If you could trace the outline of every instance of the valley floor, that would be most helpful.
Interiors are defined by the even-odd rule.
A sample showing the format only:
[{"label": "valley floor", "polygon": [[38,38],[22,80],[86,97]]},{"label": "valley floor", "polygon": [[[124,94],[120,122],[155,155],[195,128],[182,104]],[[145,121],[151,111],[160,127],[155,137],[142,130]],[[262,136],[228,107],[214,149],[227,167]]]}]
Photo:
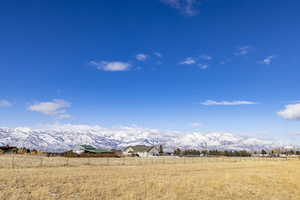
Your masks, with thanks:
[{"label": "valley floor", "polygon": [[217,162],[209,162],[178,164],[156,164],[124,166],[98,166],[86,165],[80,166],[28,168],[0,168],[0,199],[11,200],[21,199],[24,200],[49,200],[47,199],[86,200],[92,199],[99,200],[124,200],[155,200],[159,199],[172,200],[286,200],[300,200],[300,160],[273,161],[271,160],[262,161],[250,160],[229,162],[225,159]]}]

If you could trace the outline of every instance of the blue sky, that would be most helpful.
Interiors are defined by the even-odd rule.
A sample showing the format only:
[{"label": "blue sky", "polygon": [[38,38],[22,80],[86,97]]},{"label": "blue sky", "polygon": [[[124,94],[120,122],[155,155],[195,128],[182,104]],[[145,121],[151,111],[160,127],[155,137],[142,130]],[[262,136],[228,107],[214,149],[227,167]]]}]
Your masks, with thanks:
[{"label": "blue sky", "polygon": [[299,57],[300,47],[300,27],[299,20],[300,1],[244,0],[159,0],[143,1],[139,0],[81,1],[16,1],[12,0],[0,2],[0,45],[0,126],[13,127],[54,123],[97,124],[108,127],[119,125],[135,125],[160,129],[212,131],[229,131],[235,133],[300,143],[300,106],[299,85],[300,63]]}]

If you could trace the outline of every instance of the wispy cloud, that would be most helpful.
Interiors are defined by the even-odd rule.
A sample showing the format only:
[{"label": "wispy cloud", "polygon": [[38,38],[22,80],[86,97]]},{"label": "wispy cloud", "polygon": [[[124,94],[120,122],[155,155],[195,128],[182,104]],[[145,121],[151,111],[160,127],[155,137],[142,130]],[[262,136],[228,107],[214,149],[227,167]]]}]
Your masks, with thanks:
[{"label": "wispy cloud", "polygon": [[69,114],[60,114],[58,117],[58,118],[63,119],[67,119],[73,117]]},{"label": "wispy cloud", "polygon": [[237,50],[234,54],[234,55],[239,56],[247,55],[251,50],[253,48],[250,46],[241,46],[243,47],[239,47]]},{"label": "wispy cloud", "polygon": [[56,117],[61,118],[69,118],[72,116],[66,113],[66,109],[70,107],[71,105],[72,104],[62,99],[54,99],[53,101],[43,102],[39,102],[29,106],[30,107],[27,107],[28,110],[41,113],[47,115]]},{"label": "wispy cloud", "polygon": [[276,113],[280,116],[285,119],[290,120],[300,120],[300,103],[296,103],[298,104],[292,104],[286,105],[284,109]]},{"label": "wispy cloud", "polygon": [[187,57],[187,58],[179,63],[180,64],[185,65],[189,65],[196,64],[196,59],[191,57]]},{"label": "wispy cloud", "polygon": [[248,105],[257,104],[256,102],[248,101],[219,101],[207,100],[205,101],[200,103],[200,104],[209,106],[212,105],[220,105],[227,106],[242,105]]},{"label": "wispy cloud", "polygon": [[[187,58],[180,62],[179,64],[184,65],[193,65],[203,70],[208,68],[210,66],[207,64],[199,63],[198,60],[199,60],[199,56],[197,60],[197,58],[189,57],[187,57]],[[208,58],[206,58],[206,61],[208,61]]]},{"label": "wispy cloud", "polygon": [[194,16],[198,14],[199,12],[198,8],[200,4],[201,0],[161,0],[161,2],[162,2],[173,8],[177,9],[181,14],[188,16]]},{"label": "wispy cloud", "polygon": [[158,52],[154,52],[153,54],[158,57],[161,58],[162,56],[162,54]]},{"label": "wispy cloud", "polygon": [[258,62],[261,64],[269,65],[274,61],[272,60],[276,57],[272,55],[273,56],[269,56],[264,59],[261,61]]},{"label": "wispy cloud", "polygon": [[0,101],[0,107],[8,107],[12,106],[12,103],[7,100],[3,99],[1,100]]},{"label": "wispy cloud", "polygon": [[136,55],[136,59],[139,61],[145,61],[150,57],[146,54],[141,53]]},{"label": "wispy cloud", "polygon": [[289,132],[289,134],[294,135],[299,135],[300,137],[300,131],[295,131],[297,132],[293,131],[295,132]]},{"label": "wispy cloud", "polygon": [[231,63],[231,58],[225,58],[218,63],[222,65],[229,63],[230,61]]},{"label": "wispy cloud", "polygon": [[208,68],[209,66],[206,64],[198,64],[199,68],[204,70]]},{"label": "wispy cloud", "polygon": [[126,71],[130,69],[130,64],[126,62],[116,61],[110,61],[112,62],[104,61],[99,61],[101,62],[93,61],[88,62],[92,65],[96,66],[98,70],[108,71],[113,72],[122,71]]},{"label": "wispy cloud", "polygon": [[192,122],[190,125],[194,127],[197,127],[202,126],[202,123],[198,122]]},{"label": "wispy cloud", "polygon": [[207,55],[203,55],[201,56],[200,57],[200,58],[207,61],[212,60],[212,56]]}]

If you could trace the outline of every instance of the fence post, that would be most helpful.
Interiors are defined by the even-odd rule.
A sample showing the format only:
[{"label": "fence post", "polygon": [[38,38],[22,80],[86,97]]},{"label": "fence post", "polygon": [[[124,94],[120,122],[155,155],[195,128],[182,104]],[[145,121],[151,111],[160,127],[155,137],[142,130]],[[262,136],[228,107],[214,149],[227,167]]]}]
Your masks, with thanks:
[{"label": "fence post", "polygon": [[69,166],[69,158],[67,156],[66,161],[66,162],[65,166]]},{"label": "fence post", "polygon": [[40,167],[43,167],[43,157],[41,157],[40,160]]},{"label": "fence post", "polygon": [[12,164],[11,162],[12,168],[15,168],[15,159],[13,154],[12,159]]}]

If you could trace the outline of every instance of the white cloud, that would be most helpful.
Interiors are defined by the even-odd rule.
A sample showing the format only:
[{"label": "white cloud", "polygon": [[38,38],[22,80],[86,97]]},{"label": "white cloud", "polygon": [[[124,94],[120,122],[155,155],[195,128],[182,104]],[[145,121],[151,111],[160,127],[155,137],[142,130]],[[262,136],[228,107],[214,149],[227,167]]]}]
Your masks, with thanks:
[{"label": "white cloud", "polygon": [[233,53],[238,56],[243,55],[247,55],[251,49],[251,46],[243,46],[241,48],[240,46],[237,50],[237,52]]},{"label": "white cloud", "polygon": [[285,109],[282,110],[277,113],[277,114],[285,119],[290,120],[300,120],[300,103],[298,104],[290,104],[285,106]]},{"label": "white cloud", "polygon": [[223,65],[228,63],[232,61],[231,60],[230,58],[226,58],[222,60],[218,63],[221,64]]},{"label": "white cloud", "polygon": [[62,99],[54,99],[53,101],[45,102],[40,102],[32,105],[27,108],[28,110],[38,112],[47,115],[54,116],[60,118],[68,118],[72,117],[70,115],[66,113],[66,108],[68,108],[72,105],[70,103]]},{"label": "white cloud", "polygon": [[198,14],[199,12],[197,7],[198,7],[201,1],[202,0],[162,0],[160,1],[168,5],[173,8],[177,9],[181,14],[188,16],[194,16]]},{"label": "white cloud", "polygon": [[300,131],[296,131],[298,132],[290,132],[291,135],[298,135],[296,136],[300,135]]},{"label": "white cloud", "polygon": [[200,103],[203,105],[222,105],[226,106],[241,105],[248,105],[257,104],[256,102],[248,101],[218,101],[208,100]]},{"label": "white cloud", "polygon": [[161,58],[162,56],[162,54],[158,52],[156,52],[152,53],[156,56]]},{"label": "white cloud", "polygon": [[0,107],[8,107],[12,106],[12,103],[7,100],[3,99],[1,100],[0,101]]},{"label": "white cloud", "polygon": [[62,114],[58,116],[60,119],[65,119],[73,117],[69,114]]},{"label": "white cloud", "polygon": [[205,55],[201,55],[203,56],[200,56],[200,58],[207,61],[212,60],[212,56]]},{"label": "white cloud", "polygon": [[118,71],[124,71],[129,70],[130,66],[130,64],[126,62],[114,61],[109,62],[105,61],[95,62],[97,61],[90,61],[90,65],[91,64],[97,67],[97,69],[105,71],[109,71],[113,72]]},{"label": "white cloud", "polygon": [[197,127],[202,126],[202,123],[198,122],[193,122],[192,124],[191,122],[191,126]]},{"label": "white cloud", "polygon": [[267,57],[261,61],[258,62],[261,64],[270,65],[275,57],[276,56],[269,56]]},{"label": "white cloud", "polygon": [[209,66],[206,64],[198,64],[198,66],[201,67],[199,68],[204,70],[207,69]]},{"label": "white cloud", "polygon": [[189,65],[196,64],[196,60],[194,58],[190,57],[187,58],[183,61],[178,64],[186,65]]},{"label": "white cloud", "polygon": [[193,65],[197,66],[201,69],[204,70],[208,68],[210,66],[207,64],[198,63],[198,62],[195,58],[191,57],[187,57],[186,59],[179,63],[179,64],[184,65]]},{"label": "white cloud", "polygon": [[148,59],[149,56],[145,54],[144,54],[140,53],[142,54],[137,54],[136,57],[136,59],[140,61],[144,61]]}]

